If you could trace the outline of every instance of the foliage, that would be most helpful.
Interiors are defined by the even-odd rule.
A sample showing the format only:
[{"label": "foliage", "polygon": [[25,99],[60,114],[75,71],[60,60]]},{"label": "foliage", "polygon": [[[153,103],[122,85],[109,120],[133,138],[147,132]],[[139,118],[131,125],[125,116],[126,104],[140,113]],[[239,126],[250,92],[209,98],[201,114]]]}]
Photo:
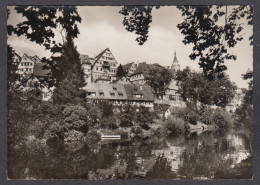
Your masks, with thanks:
[{"label": "foliage", "polygon": [[162,97],[168,89],[169,85],[171,82],[173,78],[173,74],[170,70],[165,68],[161,69],[155,68],[151,68],[148,73],[147,75],[148,75],[146,79],[147,84],[148,84],[152,87],[154,91],[157,96],[161,96]]},{"label": "foliage", "polygon": [[118,117],[120,124],[120,126],[125,127],[129,127],[133,125],[133,121],[135,116],[135,107],[134,107],[129,104],[126,104],[122,106],[121,111],[118,115],[117,117]]},{"label": "foliage", "polygon": [[226,127],[232,127],[233,125],[233,119],[230,113],[229,113],[224,109],[219,108],[215,110],[212,116],[212,120],[214,124],[221,128]]},{"label": "foliage", "polygon": [[165,125],[166,128],[173,134],[179,135],[180,134],[184,134],[186,132],[186,128],[185,125],[186,125],[184,120],[180,118],[175,118],[171,117],[171,118],[166,120]]},{"label": "foliage", "polygon": [[53,95],[53,99],[54,103],[63,103],[82,102],[85,100],[86,94],[84,90],[82,88],[85,86],[84,75],[81,65],[79,57],[79,54],[76,49],[72,40],[68,40],[63,47],[62,55],[59,57],[55,57],[55,64],[51,65],[52,67],[53,75],[53,79],[55,82],[57,86],[54,91]]},{"label": "foliage", "polygon": [[[217,72],[217,77],[222,77],[224,72],[228,67],[223,63],[228,60],[236,60],[236,55],[233,54],[227,49],[235,47],[236,44],[244,38],[243,34],[243,30],[246,25],[252,25],[253,11],[253,7],[244,5],[231,7],[222,5],[214,6],[203,6],[178,6],[178,8],[181,12],[184,19],[182,23],[176,25],[184,36],[183,44],[193,44],[193,50],[189,57],[193,60],[199,58],[199,66],[203,69],[204,75],[211,79],[215,78]],[[124,17],[123,25],[124,25],[127,31],[134,32],[138,36],[136,40],[141,46],[147,41],[149,29],[152,19],[152,6],[124,6],[120,12]],[[249,37],[252,45],[253,36]]]},{"label": "foliage", "polygon": [[101,101],[103,102],[99,102],[97,106],[99,107],[102,113],[102,116],[103,118],[112,116],[114,115],[113,108],[114,108],[113,104],[107,101]]},{"label": "foliage", "polygon": [[7,45],[7,73],[8,81],[7,79],[8,83],[8,90],[13,89],[14,89],[15,83],[15,81],[16,83],[19,77],[17,73],[17,67],[18,67],[14,62],[14,52],[13,48],[9,45]]},{"label": "foliage", "polygon": [[120,78],[121,77],[126,76],[127,73],[125,72],[121,64],[120,64],[117,69],[116,73],[116,77]]},{"label": "foliage", "polygon": [[151,14],[153,6],[125,6],[118,12],[124,16],[123,24],[128,32],[135,32],[136,36],[137,34],[138,36],[136,39],[139,45],[143,45],[147,40],[148,38],[149,26],[152,21],[152,16]]},{"label": "foliage", "polygon": [[17,13],[22,15],[26,20],[17,24],[16,26],[8,25],[8,33],[11,34],[13,33],[19,36],[25,36],[29,40],[43,46],[48,50],[54,53],[56,52],[60,52],[62,44],[60,43],[56,43],[55,38],[55,32],[60,32],[64,42],[66,38],[72,39],[77,37],[79,33],[78,29],[77,24],[81,22],[81,18],[78,14],[76,6],[16,6],[15,9]]},{"label": "foliage", "polygon": [[196,103],[196,102],[200,102],[204,104],[210,105],[214,105],[224,107],[233,99],[235,95],[236,85],[230,81],[228,76],[226,75],[221,78],[215,78],[212,80],[210,80],[204,77],[202,73],[192,72],[188,66],[184,70],[180,71],[178,71],[176,77],[178,87],[179,85],[179,90],[178,90],[183,100]]},{"label": "foliage", "polygon": [[151,110],[150,112],[149,108],[142,106],[141,105],[138,109],[138,111],[136,113],[136,119],[135,121],[142,126],[143,125],[147,124],[151,124],[153,121],[155,117],[155,115]]}]

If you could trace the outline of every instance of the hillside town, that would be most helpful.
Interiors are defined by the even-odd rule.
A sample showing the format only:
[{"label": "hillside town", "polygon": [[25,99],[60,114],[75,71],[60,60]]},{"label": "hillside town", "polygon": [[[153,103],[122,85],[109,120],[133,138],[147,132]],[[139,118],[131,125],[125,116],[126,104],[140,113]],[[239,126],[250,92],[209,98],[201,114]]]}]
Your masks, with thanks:
[{"label": "hillside town", "polygon": [[7,6],[7,23],[6,28],[7,38],[6,59],[2,66],[7,69],[7,98],[3,95],[3,105],[7,108],[4,124],[8,129],[2,134],[7,136],[7,154],[6,177],[13,180],[58,179],[102,180],[109,179],[232,179],[252,179],[253,175],[253,50],[253,6],[224,5],[214,6],[154,6],[150,5],[134,6],[29,6]]},{"label": "hillside town", "polygon": [[[186,105],[178,92],[178,87],[176,82],[173,78],[162,98],[156,97],[153,90],[146,82],[147,77],[150,69],[161,69],[165,68],[170,70],[174,75],[180,69],[180,65],[177,56],[176,52],[174,52],[173,60],[169,62],[170,66],[162,66],[157,63],[151,64],[147,62],[131,62],[122,65],[125,75],[120,77],[116,76],[117,71],[120,64],[116,59],[109,48],[106,48],[97,55],[93,57],[86,55],[80,55],[80,60],[84,74],[86,85],[83,89],[87,92],[87,98],[96,101],[108,100],[113,104],[118,105],[128,103],[138,106],[141,105],[153,109],[154,103],[167,104],[176,107],[182,107]],[[53,93],[54,88],[49,88],[47,84],[43,83],[44,79],[48,78],[52,75],[51,72],[41,60],[38,56],[30,56],[27,54],[20,55],[14,52],[13,62],[17,65],[17,72],[21,78],[26,79],[27,83],[25,89],[32,88],[40,88],[42,92],[42,101],[50,101]],[[241,89],[237,89],[235,97],[226,107],[226,110],[234,112],[241,104],[244,96]],[[167,110],[165,110],[165,115],[167,116]]]}]

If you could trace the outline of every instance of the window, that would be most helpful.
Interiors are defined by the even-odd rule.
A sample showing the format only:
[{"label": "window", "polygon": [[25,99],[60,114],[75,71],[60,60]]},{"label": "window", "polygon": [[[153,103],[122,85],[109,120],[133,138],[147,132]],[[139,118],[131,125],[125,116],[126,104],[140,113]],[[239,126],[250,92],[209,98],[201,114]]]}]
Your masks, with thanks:
[{"label": "window", "polygon": [[23,63],[21,63],[21,66],[23,66]]},{"label": "window", "polygon": [[118,89],[115,87],[113,87],[113,90],[116,91]]},{"label": "window", "polygon": [[143,98],[143,94],[135,94],[134,97],[137,98]]},{"label": "window", "polygon": [[119,98],[120,97],[123,97],[123,94],[122,93],[118,93]]},{"label": "window", "polygon": [[97,72],[98,71],[98,67],[96,67]]},{"label": "window", "polygon": [[115,97],[115,93],[111,93],[109,94],[113,97]]},{"label": "window", "polygon": [[88,96],[92,96],[92,97],[96,96],[96,93],[94,92],[88,92],[87,94]]},{"label": "window", "polygon": [[44,98],[47,98],[47,93],[45,91],[43,94]]},{"label": "window", "polygon": [[102,97],[104,97],[104,92],[99,92],[99,95]]},{"label": "window", "polygon": [[102,68],[100,68],[100,71],[102,71]]}]

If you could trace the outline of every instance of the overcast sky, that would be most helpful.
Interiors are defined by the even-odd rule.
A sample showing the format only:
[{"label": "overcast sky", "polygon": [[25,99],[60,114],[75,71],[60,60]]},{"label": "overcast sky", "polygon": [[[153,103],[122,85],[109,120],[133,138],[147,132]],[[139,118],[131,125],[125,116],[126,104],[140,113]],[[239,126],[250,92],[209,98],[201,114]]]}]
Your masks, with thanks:
[{"label": "overcast sky", "polygon": [[[122,24],[123,16],[118,13],[121,8],[117,6],[81,6],[77,9],[83,21],[78,25],[80,34],[76,40],[75,38],[75,43],[80,54],[87,54],[92,57],[108,47],[112,52],[117,61],[122,64],[134,61],[153,63],[157,62],[164,66],[167,65],[171,65],[174,55],[174,51],[176,51],[179,63],[182,69],[189,65],[192,69],[199,70],[198,62],[190,60],[189,55],[192,51],[192,45],[183,45],[182,41],[184,37],[177,28],[177,24],[182,22],[181,12],[174,6],[165,6],[157,10],[153,8],[152,17],[153,17],[149,32],[149,37],[147,42],[140,47],[135,40],[137,36],[133,33],[127,32]],[[249,45],[248,39],[245,39],[234,48],[230,51],[238,56],[236,61],[227,61],[228,71],[231,80],[235,82],[240,87],[248,87],[247,81],[242,80],[241,75],[249,69],[253,69],[253,47]],[[44,50],[44,48],[27,40],[23,37],[18,37],[14,35],[8,38],[8,43],[20,54],[26,53],[30,55],[38,55],[41,57],[49,57],[50,53]],[[11,13],[9,17],[8,24],[16,24],[24,19],[15,13],[13,7],[10,7]],[[245,32],[245,38],[252,33],[252,27],[246,27]]]}]

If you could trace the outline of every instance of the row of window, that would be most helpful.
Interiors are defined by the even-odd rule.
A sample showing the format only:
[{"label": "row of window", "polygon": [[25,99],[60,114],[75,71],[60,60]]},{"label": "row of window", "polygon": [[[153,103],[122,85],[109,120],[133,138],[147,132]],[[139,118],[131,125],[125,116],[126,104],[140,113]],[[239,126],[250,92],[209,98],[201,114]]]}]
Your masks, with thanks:
[{"label": "row of window", "polygon": [[103,59],[112,60],[114,59],[111,57],[105,57],[104,56],[100,57]]},{"label": "row of window", "polygon": [[[96,92],[88,92],[87,95],[90,96],[95,97],[96,96]],[[102,97],[104,97],[104,92],[99,92],[99,96]],[[112,92],[110,94],[111,97],[115,97],[116,93]],[[118,91],[118,97],[123,97],[123,93],[119,93]]]},{"label": "row of window", "polygon": [[[105,71],[102,67],[98,68],[100,67],[96,67],[96,71]],[[111,72],[115,73],[116,71],[116,69],[106,69],[110,72]]]},{"label": "row of window", "polygon": [[23,62],[22,61],[21,66],[32,66],[34,64],[30,62]]},{"label": "row of window", "polygon": [[136,78],[142,77],[142,74],[138,74],[131,77],[134,79],[138,79]]},{"label": "row of window", "polygon": [[31,68],[26,68],[22,69],[19,69],[20,72],[32,72],[34,70]]}]

